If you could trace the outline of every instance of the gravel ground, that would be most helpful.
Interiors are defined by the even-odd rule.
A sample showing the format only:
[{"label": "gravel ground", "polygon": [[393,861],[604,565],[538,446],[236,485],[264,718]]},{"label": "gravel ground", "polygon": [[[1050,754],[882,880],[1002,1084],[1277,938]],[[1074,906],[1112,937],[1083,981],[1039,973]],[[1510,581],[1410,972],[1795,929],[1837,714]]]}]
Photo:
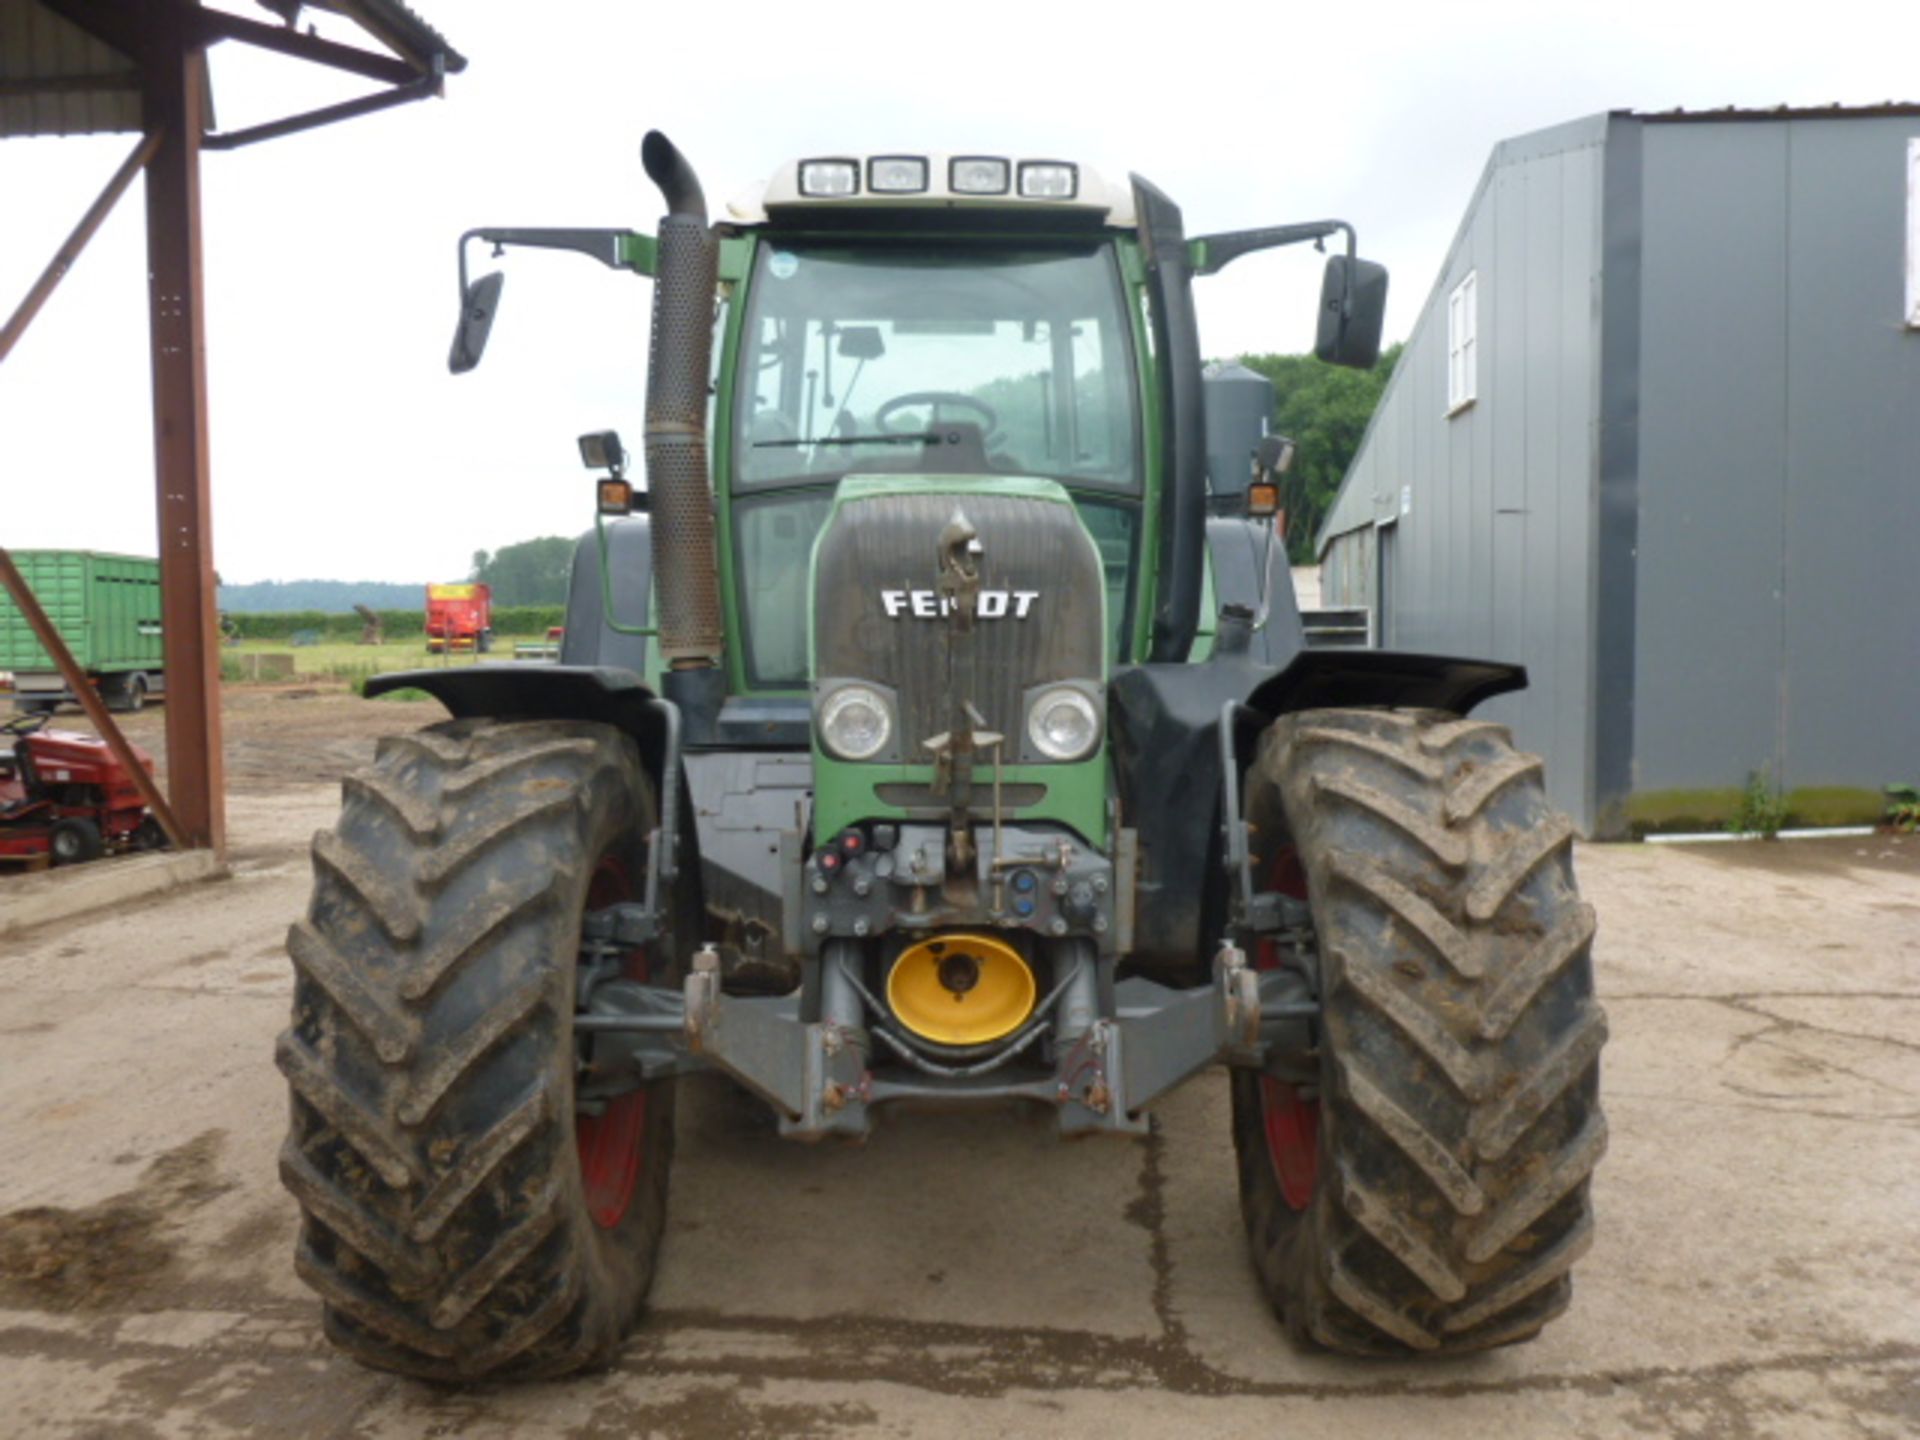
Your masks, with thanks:
[{"label": "gravel ground", "polygon": [[281,937],[306,898],[305,843],[337,805],[328,777],[369,751],[374,735],[432,719],[427,706],[361,703],[335,693],[243,690],[228,700],[234,878],[10,939],[0,957],[0,1433],[10,1436],[1059,1435],[1675,1436],[1910,1436],[1920,1432],[1920,841],[1899,838],[1682,847],[1582,847],[1576,864],[1601,920],[1597,967],[1613,1030],[1602,1082],[1614,1139],[1594,1185],[1600,1237],[1577,1273],[1573,1309],[1536,1343],[1441,1365],[1351,1363],[1291,1348],[1259,1301],[1239,1235],[1222,1075],[1203,1077],[1164,1103],[1147,1140],[1057,1143],[1044,1120],[1015,1114],[899,1116],[859,1150],[780,1143],[757,1108],[717,1081],[684,1086],[671,1218],[651,1314],[614,1371],[563,1384],[451,1392],[375,1375],[333,1356],[319,1334],[317,1304],[291,1274],[295,1211],[273,1175],[286,1104],[270,1051],[291,991]]}]

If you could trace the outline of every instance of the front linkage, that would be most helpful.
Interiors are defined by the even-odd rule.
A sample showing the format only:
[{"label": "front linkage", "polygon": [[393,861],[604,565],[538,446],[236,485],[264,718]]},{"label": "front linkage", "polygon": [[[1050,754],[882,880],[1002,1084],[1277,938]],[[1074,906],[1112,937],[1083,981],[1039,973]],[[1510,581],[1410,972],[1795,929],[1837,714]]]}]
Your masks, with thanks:
[{"label": "front linkage", "polygon": [[[1197,1072],[1220,1061],[1263,1068],[1272,1054],[1299,1052],[1302,1028],[1318,1011],[1296,970],[1254,971],[1242,947],[1226,941],[1214,955],[1211,986],[1177,991],[1140,977],[1111,981],[1112,962],[1086,940],[1068,940],[1054,951],[1068,967],[1020,1030],[982,1056],[937,1058],[899,1025],[861,979],[859,943],[836,937],[821,946],[819,1019],[803,1019],[800,996],[734,997],[722,991],[720,955],[709,945],[698,952],[684,986],[678,990],[610,978],[589,991],[575,1028],[594,1037],[583,1096],[613,1094],[621,1085],[710,1067],[727,1073],[778,1109],[782,1135],[805,1139],[864,1136],[872,1109],[889,1102],[925,1099],[988,1101],[1025,1099],[1055,1106],[1063,1134],[1143,1132],[1146,1106]],[[1050,1073],[1006,1075],[1018,1059],[1047,1039],[1054,1058]],[[906,1064],[876,1076],[868,1062],[877,1042]],[[1097,999],[1103,988],[1114,997],[1105,1014]]]}]

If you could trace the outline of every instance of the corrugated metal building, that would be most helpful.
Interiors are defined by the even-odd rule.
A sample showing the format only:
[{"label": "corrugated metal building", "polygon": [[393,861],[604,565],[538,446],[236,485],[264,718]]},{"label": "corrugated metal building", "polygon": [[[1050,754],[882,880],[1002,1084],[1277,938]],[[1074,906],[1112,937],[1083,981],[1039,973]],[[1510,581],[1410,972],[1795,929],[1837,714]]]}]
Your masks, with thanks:
[{"label": "corrugated metal building", "polygon": [[1590,836],[1726,820],[1750,773],[1763,768],[1803,824],[1877,817],[1885,784],[1920,780],[1920,104],[1870,109],[1603,114],[1507,141],[1497,146],[1319,540],[1324,603],[1374,605],[1381,647],[1499,658],[1527,665],[1532,688],[1485,707],[1547,760],[1551,793]]}]

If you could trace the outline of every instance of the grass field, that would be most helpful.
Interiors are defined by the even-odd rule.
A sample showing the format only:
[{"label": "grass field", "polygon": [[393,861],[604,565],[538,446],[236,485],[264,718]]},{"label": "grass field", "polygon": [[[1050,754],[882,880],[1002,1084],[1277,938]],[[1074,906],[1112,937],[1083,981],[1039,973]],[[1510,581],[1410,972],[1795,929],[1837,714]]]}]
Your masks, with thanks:
[{"label": "grass field", "polygon": [[[351,684],[389,671],[471,665],[478,660],[512,661],[516,643],[541,642],[544,636],[496,636],[492,653],[481,657],[471,652],[443,655],[430,654],[420,638],[371,646],[350,642],[328,642],[304,647],[275,641],[247,641],[221,648],[223,662],[251,654],[291,654],[296,676],[311,679],[332,679]],[[237,665],[223,665],[223,677],[229,683],[245,683],[244,677],[237,676]]]}]

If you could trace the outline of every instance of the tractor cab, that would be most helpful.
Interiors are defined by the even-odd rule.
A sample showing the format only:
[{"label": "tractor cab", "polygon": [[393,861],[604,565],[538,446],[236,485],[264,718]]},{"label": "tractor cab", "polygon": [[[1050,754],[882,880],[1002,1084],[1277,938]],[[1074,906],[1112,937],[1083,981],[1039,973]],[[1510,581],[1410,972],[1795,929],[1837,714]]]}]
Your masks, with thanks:
[{"label": "tractor cab", "polygon": [[[1108,224],[1127,202],[1090,172],[1056,162],[901,157],[796,162],[731,210],[749,247],[721,342],[726,433],[716,453],[716,487],[725,498],[721,541],[734,565],[741,685],[748,690],[799,688],[807,683],[808,560],[844,480],[881,475],[898,481],[902,496],[991,491],[997,481],[1043,480],[1064,490],[1099,555],[1106,658],[1126,658],[1148,475],[1139,311],[1127,301],[1131,240]],[[930,591],[933,562],[925,556],[892,589]],[[850,590],[814,611],[815,623],[849,620]]]}]

